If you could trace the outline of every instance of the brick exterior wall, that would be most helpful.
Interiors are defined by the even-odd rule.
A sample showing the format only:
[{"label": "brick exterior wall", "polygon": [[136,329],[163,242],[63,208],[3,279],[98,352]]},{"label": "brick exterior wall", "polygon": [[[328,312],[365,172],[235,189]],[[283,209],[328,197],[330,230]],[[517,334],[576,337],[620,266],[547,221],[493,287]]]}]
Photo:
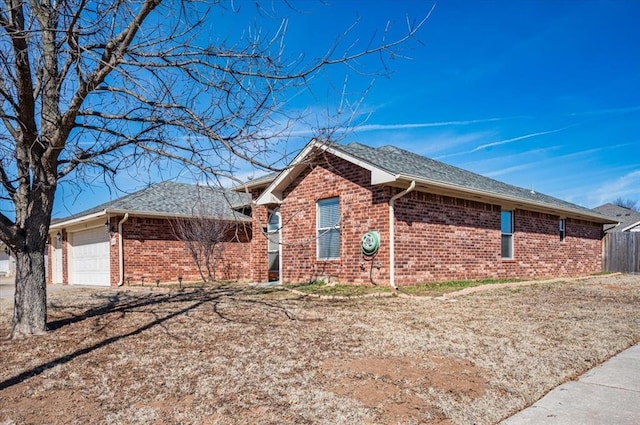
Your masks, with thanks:
[{"label": "brick exterior wall", "polygon": [[[388,238],[388,190],[369,186],[370,175],[368,171],[332,155],[326,154],[318,157],[290,184],[284,194],[284,202],[280,205],[283,224],[282,231],[283,248],[283,282],[297,282],[317,279],[357,284],[370,284],[370,272],[374,281],[384,281],[389,279],[388,265],[389,259]],[[340,258],[333,260],[317,260],[316,221],[317,200],[340,197],[341,231]],[[363,234],[371,230],[379,231],[382,241],[380,250],[374,261],[365,263],[364,270],[361,264],[360,240]]]},{"label": "brick exterior wall", "polygon": [[[145,284],[154,284],[158,279],[161,283],[168,282],[178,283],[178,276],[183,276],[183,282],[196,281],[202,280],[199,271],[184,242],[179,240],[176,236],[169,220],[158,218],[131,217],[123,224],[124,278],[125,285],[128,281],[139,285],[144,277]],[[250,279],[250,253],[251,230],[250,226],[242,226],[229,233],[227,241],[222,243],[222,253],[216,264],[216,279],[241,281]],[[118,243],[111,246],[111,280],[112,286],[117,284],[119,277]],[[117,223],[123,217],[113,217],[112,222],[117,229]]]},{"label": "brick exterior wall", "polygon": [[550,277],[582,275],[601,271],[602,257],[602,228],[600,224],[567,219],[565,241],[561,243],[558,228],[559,216],[517,209],[514,213],[513,259],[507,260],[501,258],[500,206],[414,191],[396,202],[396,283],[401,285],[450,280],[515,277]]},{"label": "brick exterior wall", "polygon": [[[268,282],[268,256],[267,252],[268,246],[268,242],[265,234],[267,229],[268,209],[263,206],[257,206],[252,211],[252,220],[253,238],[251,242],[250,275],[251,280],[255,282]],[[255,190],[250,193],[254,201],[262,192],[262,190]]]},{"label": "brick exterior wall", "polygon": [[[558,216],[523,210],[514,210],[514,259],[505,261],[501,257],[500,206],[439,195],[416,190],[396,201],[395,237],[396,241],[396,284],[403,285],[461,279],[512,277],[537,277],[582,275],[601,271],[602,251],[602,228],[600,224],[570,219],[566,219],[566,237],[564,243],[559,240]],[[283,283],[298,282],[320,279],[348,284],[370,284],[370,273],[376,283],[389,284],[389,198],[402,189],[370,186],[370,174],[367,170],[330,154],[325,153],[314,158],[283,193],[284,199],[280,207],[282,222]],[[341,219],[340,259],[319,261],[316,255],[316,201],[339,196]],[[380,249],[375,259],[361,267],[360,241],[363,234],[371,230],[379,231],[381,239]],[[254,277],[266,272],[266,238],[253,239],[252,271]],[[258,210],[262,223],[266,226],[266,209]]]}]

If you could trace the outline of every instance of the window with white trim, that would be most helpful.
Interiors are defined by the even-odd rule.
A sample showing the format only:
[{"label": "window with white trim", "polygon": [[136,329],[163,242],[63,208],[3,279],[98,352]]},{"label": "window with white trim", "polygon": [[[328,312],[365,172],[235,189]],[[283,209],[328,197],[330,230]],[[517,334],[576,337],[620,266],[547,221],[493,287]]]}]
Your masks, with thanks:
[{"label": "window with white trim", "polygon": [[336,259],[340,257],[340,212],[339,197],[317,200],[317,258],[322,260],[329,259]]},{"label": "window with white trim", "polygon": [[503,210],[501,213],[501,255],[503,259],[513,259],[513,238],[514,228],[513,215],[513,211]]},{"label": "window with white trim", "polygon": [[560,242],[564,242],[565,241],[566,233],[566,219],[559,219],[559,232]]}]

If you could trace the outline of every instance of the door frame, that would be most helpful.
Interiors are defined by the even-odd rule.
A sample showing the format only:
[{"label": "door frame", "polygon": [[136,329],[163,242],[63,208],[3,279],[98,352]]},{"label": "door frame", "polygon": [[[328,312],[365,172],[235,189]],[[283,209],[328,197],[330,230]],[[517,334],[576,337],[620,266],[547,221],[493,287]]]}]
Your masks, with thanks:
[{"label": "door frame", "polygon": [[[282,278],[283,269],[282,246],[282,221],[279,207],[272,209],[268,209],[267,224],[267,235],[266,233],[267,240],[267,273],[269,282],[281,282]],[[272,273],[274,273],[270,268],[270,262],[269,255],[277,252],[278,258],[278,272],[277,279],[272,279]],[[277,241],[278,247],[277,251],[269,249],[271,235],[277,233]],[[271,223],[272,217],[277,217],[277,223]],[[277,226],[274,230],[270,227],[274,225]]]}]

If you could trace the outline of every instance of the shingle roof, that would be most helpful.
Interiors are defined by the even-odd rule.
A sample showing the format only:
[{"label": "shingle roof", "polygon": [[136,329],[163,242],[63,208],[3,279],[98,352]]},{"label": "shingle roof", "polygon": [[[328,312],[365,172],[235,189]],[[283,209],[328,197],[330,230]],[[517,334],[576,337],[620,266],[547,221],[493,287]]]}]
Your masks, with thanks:
[{"label": "shingle roof", "polygon": [[112,212],[127,212],[131,213],[176,216],[209,215],[213,217],[225,220],[247,221],[251,218],[234,210],[233,208],[250,204],[250,196],[244,193],[227,190],[216,189],[203,186],[165,181],[105,203],[57,221],[65,221],[103,211]]},{"label": "shingle roof", "polygon": [[392,174],[418,178],[455,186],[461,189],[472,189],[498,195],[506,196],[519,199],[525,202],[532,202],[545,205],[549,207],[580,212],[593,216],[601,215],[596,211],[540,193],[527,189],[514,186],[444,163],[392,146],[386,146],[374,148],[358,143],[352,143],[345,145],[333,145],[332,147],[387,171]]},{"label": "shingle roof", "polygon": [[241,191],[247,188],[253,189],[254,188],[259,188],[266,187],[278,176],[279,172],[271,172],[265,175],[251,179],[250,179],[243,184],[233,187],[233,190],[237,191]]},{"label": "shingle roof", "polygon": [[640,212],[639,212],[610,203],[608,203],[597,207],[593,209],[604,215],[610,217],[621,224],[605,229],[609,232],[619,232],[631,225],[640,222]]}]

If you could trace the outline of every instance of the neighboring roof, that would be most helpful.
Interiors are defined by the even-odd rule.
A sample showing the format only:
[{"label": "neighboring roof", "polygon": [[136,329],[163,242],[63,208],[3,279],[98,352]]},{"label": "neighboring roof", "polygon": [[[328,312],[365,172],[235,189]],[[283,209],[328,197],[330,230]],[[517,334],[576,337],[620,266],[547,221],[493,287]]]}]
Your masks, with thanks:
[{"label": "neighboring roof", "polygon": [[358,143],[341,145],[313,140],[301,152],[289,168],[278,176],[257,202],[264,204],[278,200],[281,192],[301,169],[297,164],[303,166],[305,157],[310,154],[312,149],[322,149],[372,171],[372,184],[389,184],[414,181],[423,187],[461,194],[472,195],[478,199],[499,200],[521,206],[532,206],[558,214],[565,214],[602,223],[612,223],[611,219],[593,210],[540,193],[508,184],[456,167],[392,146],[386,146],[375,148]]},{"label": "neighboring roof", "polygon": [[[109,214],[121,214],[128,213],[147,216],[178,217],[191,217],[195,215],[211,215],[223,220],[242,221],[250,221],[250,217],[234,210],[233,208],[250,204],[250,195],[229,190],[216,189],[203,186],[165,181],[105,203],[65,218],[52,220],[52,227],[62,227],[70,222],[74,222],[89,217],[98,217]],[[200,206],[204,206],[204,214]]]},{"label": "neighboring roof", "polygon": [[640,212],[616,205],[612,203],[608,203],[597,207],[593,209],[604,215],[612,218],[618,225],[606,229],[607,232],[620,232],[629,231],[635,227],[640,227]]},{"label": "neighboring roof", "polygon": [[243,191],[246,189],[250,190],[252,189],[265,188],[278,176],[279,172],[273,172],[256,178],[250,179],[244,184],[233,187],[233,190],[238,191]]}]

